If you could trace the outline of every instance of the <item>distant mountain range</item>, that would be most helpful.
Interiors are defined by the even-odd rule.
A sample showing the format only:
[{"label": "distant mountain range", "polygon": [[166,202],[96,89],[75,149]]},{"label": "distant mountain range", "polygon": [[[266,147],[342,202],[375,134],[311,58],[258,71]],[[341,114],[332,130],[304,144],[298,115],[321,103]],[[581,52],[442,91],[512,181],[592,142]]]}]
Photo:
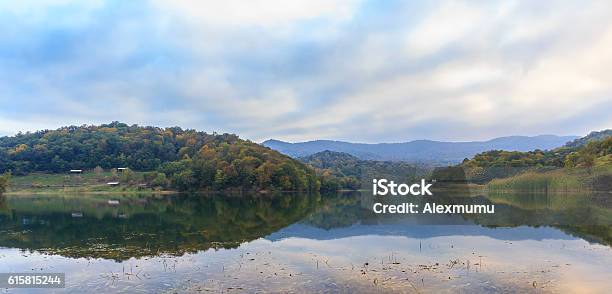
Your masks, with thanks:
[{"label": "distant mountain range", "polygon": [[523,151],[528,151],[537,149],[546,150],[562,146],[568,142],[575,140],[578,136],[539,135],[531,137],[527,136],[515,136],[501,137],[486,141],[456,142],[448,142],[425,140],[419,140],[401,143],[382,143],[372,144],[325,140],[292,143],[275,140],[268,140],[262,143],[263,145],[292,157],[303,157],[327,150],[338,152],[344,152],[365,160],[382,160],[416,162],[442,165],[459,163],[465,158],[470,158],[478,153],[490,150]]}]

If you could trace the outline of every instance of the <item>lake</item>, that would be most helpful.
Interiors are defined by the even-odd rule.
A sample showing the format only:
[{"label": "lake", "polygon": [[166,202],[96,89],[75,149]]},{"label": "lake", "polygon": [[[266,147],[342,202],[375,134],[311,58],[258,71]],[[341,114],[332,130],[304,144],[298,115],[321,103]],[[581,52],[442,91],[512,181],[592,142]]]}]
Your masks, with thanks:
[{"label": "lake", "polygon": [[[370,192],[357,192],[329,195],[288,193],[271,195],[204,194],[192,195],[21,195],[0,197],[0,272],[66,273],[66,287],[55,292],[196,292],[389,292],[396,293],[447,292],[567,292],[610,293],[612,286],[612,194],[482,194],[456,191],[435,194],[436,196],[373,199]],[[371,205],[377,201],[393,203],[407,200],[417,203],[432,202],[443,204],[495,204],[495,214],[439,214],[433,215],[375,214]],[[48,292],[40,289],[4,289],[10,293]]]}]

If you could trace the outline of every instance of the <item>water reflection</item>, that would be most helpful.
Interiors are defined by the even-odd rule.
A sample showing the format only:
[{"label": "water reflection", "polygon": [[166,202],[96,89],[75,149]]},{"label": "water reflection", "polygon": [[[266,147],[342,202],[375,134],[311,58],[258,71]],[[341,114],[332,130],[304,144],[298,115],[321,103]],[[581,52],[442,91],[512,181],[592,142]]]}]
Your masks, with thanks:
[{"label": "water reflection", "polygon": [[373,202],[398,203],[407,199],[390,198],[374,199],[367,192],[332,195],[303,194],[253,195],[211,194],[204,195],[80,196],[9,196],[0,199],[0,271],[64,271],[70,278],[68,292],[98,289],[122,291],[189,291],[241,289],[279,291],[337,291],[378,290],[406,292],[449,290],[482,291],[552,290],[570,291],[587,289],[603,293],[612,274],[609,265],[612,260],[612,206],[609,195],[531,194],[470,194],[463,191],[438,193],[436,197],[410,199],[415,203],[434,202],[441,204],[496,204],[495,215],[440,215],[375,214],[371,208]]},{"label": "water reflection", "polygon": [[[98,257],[117,260],[123,260],[133,257],[166,254],[178,255],[213,248],[234,248],[242,243],[264,237],[273,240],[290,237],[300,237],[329,239],[371,234],[404,236],[418,238],[454,235],[483,235],[505,240],[554,238],[567,239],[573,235],[598,244],[612,245],[612,234],[609,228],[612,220],[612,203],[603,195],[499,194],[467,197],[450,193],[428,198],[413,198],[414,203],[434,202],[442,204],[496,204],[495,215],[478,214],[466,215],[429,214],[413,215],[376,214],[370,208],[373,201],[397,202],[402,199],[372,199],[366,191],[333,195],[282,194],[278,195],[221,195],[129,196],[118,197],[94,196],[28,196],[4,197],[0,209],[0,246],[53,253],[71,257]],[[516,230],[488,229],[495,228],[522,227]],[[535,230],[523,226],[556,228]]]},{"label": "water reflection", "polygon": [[316,208],[320,199],[319,195],[251,196],[213,194],[203,195],[147,197],[124,196],[120,197],[88,196],[84,197],[72,196],[59,197],[21,196],[5,199],[0,215],[0,246],[46,252],[72,257],[88,257],[124,260],[133,257],[167,254],[177,255],[212,248],[234,248],[244,242],[253,240],[269,234],[300,220]]}]

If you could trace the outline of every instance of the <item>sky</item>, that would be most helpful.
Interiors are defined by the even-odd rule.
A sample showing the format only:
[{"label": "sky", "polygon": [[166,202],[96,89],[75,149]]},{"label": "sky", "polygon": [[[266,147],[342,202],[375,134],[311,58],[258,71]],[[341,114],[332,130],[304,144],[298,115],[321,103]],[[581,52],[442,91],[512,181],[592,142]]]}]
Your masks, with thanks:
[{"label": "sky", "polygon": [[176,1],[164,0],[140,1],[23,0],[0,2],[0,135],[72,125],[97,124],[119,121],[131,124],[192,128],[209,132],[230,133],[258,142],[271,138],[290,141],[329,139],[362,142],[398,142],[419,139],[457,141],[480,140],[509,135],[585,135],[590,131],[612,128],[612,1],[391,1],[323,0]]}]

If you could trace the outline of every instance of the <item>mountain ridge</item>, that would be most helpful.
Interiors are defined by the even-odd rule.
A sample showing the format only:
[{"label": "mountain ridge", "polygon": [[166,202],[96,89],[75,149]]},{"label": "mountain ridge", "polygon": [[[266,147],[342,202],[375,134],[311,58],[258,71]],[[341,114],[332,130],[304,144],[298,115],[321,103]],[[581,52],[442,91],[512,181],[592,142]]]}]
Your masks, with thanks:
[{"label": "mountain ridge", "polygon": [[448,142],[423,139],[396,143],[356,143],[333,140],[317,140],[292,143],[274,139],[267,140],[260,144],[295,158],[308,156],[326,150],[348,153],[363,160],[382,160],[432,163],[441,165],[457,163],[478,153],[490,150],[523,151],[528,151],[537,149],[546,150],[562,146],[567,143],[578,138],[578,136],[537,135],[539,136],[505,136],[482,141]]}]

